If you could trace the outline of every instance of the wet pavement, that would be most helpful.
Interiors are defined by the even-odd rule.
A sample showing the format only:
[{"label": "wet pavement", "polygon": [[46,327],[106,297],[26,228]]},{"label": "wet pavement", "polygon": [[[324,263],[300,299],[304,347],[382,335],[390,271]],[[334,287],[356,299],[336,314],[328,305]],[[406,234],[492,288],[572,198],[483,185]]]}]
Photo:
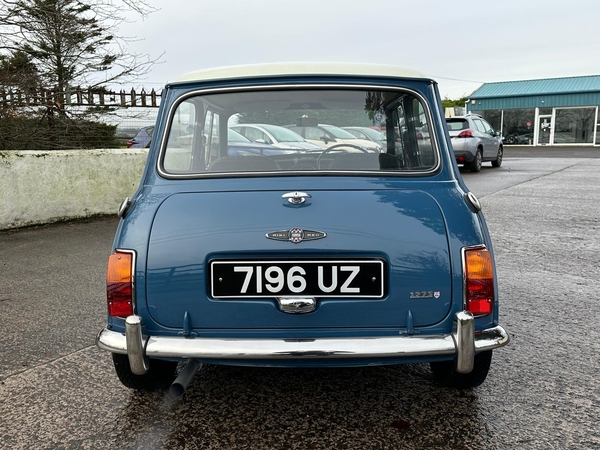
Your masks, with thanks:
[{"label": "wet pavement", "polygon": [[93,346],[95,335],[105,321],[104,272],[117,220],[110,218],[0,233],[0,449],[86,448],[251,449],[600,449],[600,334],[597,325],[600,319],[600,159],[547,157],[508,155],[500,170],[485,165],[478,175],[461,170],[468,186],[481,200],[494,243],[500,288],[501,324],[511,333],[511,345],[495,351],[491,371],[484,385],[466,392],[436,386],[426,364],[346,369],[282,369],[203,366],[182,398],[172,398],[166,393],[139,394],[124,388],[116,378],[109,355]]}]

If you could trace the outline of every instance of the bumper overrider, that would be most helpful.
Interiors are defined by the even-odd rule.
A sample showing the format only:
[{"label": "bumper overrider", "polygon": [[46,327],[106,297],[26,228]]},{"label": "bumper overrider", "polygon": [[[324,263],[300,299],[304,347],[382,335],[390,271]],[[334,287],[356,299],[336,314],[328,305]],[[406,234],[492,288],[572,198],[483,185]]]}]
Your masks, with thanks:
[{"label": "bumper overrider", "polygon": [[409,335],[381,337],[324,338],[310,339],[263,339],[207,338],[175,336],[143,336],[142,331],[142,320],[140,316],[132,315],[126,318],[124,334],[104,328],[99,333],[95,341],[99,348],[114,353],[127,354],[132,372],[141,376],[149,370],[150,358],[171,358],[250,361],[248,360],[346,359],[421,357],[445,355],[455,355],[456,370],[461,373],[469,373],[473,368],[475,352],[491,350],[508,344],[509,336],[501,325],[475,332],[475,317],[469,312],[463,311],[456,314],[454,331],[449,334],[423,335]]}]

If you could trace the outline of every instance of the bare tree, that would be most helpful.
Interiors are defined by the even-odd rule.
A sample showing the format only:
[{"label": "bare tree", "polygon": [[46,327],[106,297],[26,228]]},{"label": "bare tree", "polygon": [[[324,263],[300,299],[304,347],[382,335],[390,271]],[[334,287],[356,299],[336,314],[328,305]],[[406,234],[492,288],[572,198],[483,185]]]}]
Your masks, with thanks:
[{"label": "bare tree", "polygon": [[114,34],[125,20],[123,15],[130,11],[145,15],[153,10],[142,0],[124,0],[117,2],[110,0],[4,0],[0,6],[0,53],[5,55],[24,54],[35,67],[44,87],[54,89],[62,95],[74,86],[83,85],[90,87],[102,86],[111,83],[123,83],[140,77],[147,73],[156,60],[144,55],[129,53],[127,49],[128,38]]},{"label": "bare tree", "polygon": [[[131,16],[144,17],[155,10],[143,0],[1,0],[0,5],[0,90],[9,89],[28,90],[34,88],[52,95],[44,94],[45,109],[33,108],[27,111],[20,107],[17,112],[9,106],[7,110],[11,117],[33,121],[46,120],[49,130],[45,131],[37,129],[31,132],[22,132],[20,137],[35,140],[38,146],[41,137],[33,137],[37,133],[45,133],[49,141],[48,148],[60,148],[60,136],[67,134],[66,130],[95,126],[100,110],[104,114],[108,113],[110,108],[65,108],[71,93],[80,85],[87,90],[103,90],[109,85],[126,83],[144,76],[157,60],[147,55],[131,53],[127,48],[133,39],[118,34],[120,28]],[[0,111],[0,118],[10,116]]]}]

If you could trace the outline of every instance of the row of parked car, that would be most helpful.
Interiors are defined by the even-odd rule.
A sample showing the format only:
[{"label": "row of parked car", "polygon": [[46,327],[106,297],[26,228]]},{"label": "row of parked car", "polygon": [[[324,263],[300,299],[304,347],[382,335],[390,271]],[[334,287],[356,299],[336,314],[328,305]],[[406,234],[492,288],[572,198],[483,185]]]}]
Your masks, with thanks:
[{"label": "row of parked car", "polygon": [[[335,145],[345,144],[363,149],[369,152],[381,152],[386,146],[386,135],[378,129],[358,126],[339,127],[326,124],[319,124],[307,126],[289,125],[284,127],[270,124],[240,124],[229,127],[228,135],[229,142],[235,143],[235,152],[239,154],[245,153],[276,154],[282,151],[322,151]],[[501,167],[503,155],[503,146],[501,134],[479,115],[468,115],[448,118],[446,120],[457,163],[467,167],[473,172],[479,172],[483,162],[490,161],[493,167]],[[149,148],[154,127],[149,126],[141,129],[134,138],[127,142],[128,148]],[[429,139],[429,133],[425,126],[419,133],[419,139]],[[396,133],[396,140],[400,141],[400,135]]]},{"label": "row of parked car", "polygon": [[[382,133],[368,128],[354,127],[342,128],[325,124],[306,126],[289,125],[285,127],[265,124],[242,124],[233,126],[230,128],[253,142],[272,145],[279,148],[296,150],[319,151],[340,144],[347,144],[360,147],[372,152],[380,152],[383,148],[385,137]],[[372,131],[371,137],[367,136],[362,130]]]}]

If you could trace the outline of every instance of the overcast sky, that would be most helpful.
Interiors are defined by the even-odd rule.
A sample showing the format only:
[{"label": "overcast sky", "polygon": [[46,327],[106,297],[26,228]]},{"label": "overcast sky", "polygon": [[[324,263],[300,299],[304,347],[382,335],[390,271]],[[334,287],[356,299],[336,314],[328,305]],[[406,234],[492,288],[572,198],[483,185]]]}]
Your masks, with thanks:
[{"label": "overcast sky", "polygon": [[504,0],[500,1],[386,0],[147,0],[159,10],[143,20],[137,18],[120,32],[141,39],[129,46],[134,51],[155,57],[164,52],[162,59],[139,84],[157,88],[185,73],[198,69],[229,65],[295,61],[331,61],[381,63],[414,69],[439,81],[442,97],[457,98],[471,93],[484,82],[590,75],[600,75],[600,0]]}]

